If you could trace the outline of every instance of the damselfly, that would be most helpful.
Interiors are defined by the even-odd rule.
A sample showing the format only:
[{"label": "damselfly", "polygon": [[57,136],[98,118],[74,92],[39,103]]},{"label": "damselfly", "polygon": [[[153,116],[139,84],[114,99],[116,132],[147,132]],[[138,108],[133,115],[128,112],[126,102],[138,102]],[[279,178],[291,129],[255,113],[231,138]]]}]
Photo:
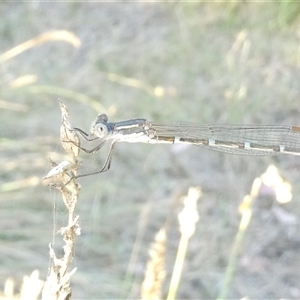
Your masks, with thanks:
[{"label": "damselfly", "polygon": [[109,122],[106,114],[99,114],[91,127],[91,133],[89,134],[78,128],[73,128],[86,140],[90,142],[99,140],[100,144],[90,150],[80,147],[85,153],[95,153],[101,149],[103,145],[110,141],[111,143],[108,155],[101,170],[93,173],[77,176],[79,177],[106,172],[110,167],[114,148],[116,142],[125,142],[136,143],[141,142],[154,144],[165,143],[170,144],[181,143],[190,144],[232,154],[241,155],[265,155],[267,156],[281,154],[300,155],[300,127],[296,126],[266,125],[206,125],[194,123],[180,122],[163,123],[153,122],[140,118],[117,122]]}]

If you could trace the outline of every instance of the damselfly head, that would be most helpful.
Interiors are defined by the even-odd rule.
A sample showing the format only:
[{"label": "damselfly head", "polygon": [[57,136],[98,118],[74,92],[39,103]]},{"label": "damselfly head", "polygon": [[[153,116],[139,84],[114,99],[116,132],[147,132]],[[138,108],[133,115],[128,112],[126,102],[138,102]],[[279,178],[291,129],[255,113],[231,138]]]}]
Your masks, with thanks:
[{"label": "damselfly head", "polygon": [[92,128],[92,134],[93,134],[98,137],[101,138],[105,137],[108,133],[108,129],[106,124],[102,123],[99,123],[95,124]]},{"label": "damselfly head", "polygon": [[105,137],[108,133],[107,122],[108,122],[108,118],[106,114],[99,114],[96,119],[92,124],[91,129],[91,133],[96,136],[100,138],[101,138]]}]

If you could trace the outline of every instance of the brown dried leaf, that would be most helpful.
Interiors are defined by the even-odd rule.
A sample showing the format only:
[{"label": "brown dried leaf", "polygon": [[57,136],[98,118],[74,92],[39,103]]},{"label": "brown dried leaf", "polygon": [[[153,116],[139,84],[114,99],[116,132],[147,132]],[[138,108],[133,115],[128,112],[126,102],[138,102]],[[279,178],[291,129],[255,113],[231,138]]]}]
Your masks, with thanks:
[{"label": "brown dried leaf", "polygon": [[60,105],[62,114],[62,121],[60,130],[61,142],[65,150],[69,155],[73,157],[77,157],[79,153],[80,149],[80,140],[76,131],[72,131],[72,128],[70,123],[69,118],[68,112],[66,106],[62,103],[64,102],[60,101]]}]

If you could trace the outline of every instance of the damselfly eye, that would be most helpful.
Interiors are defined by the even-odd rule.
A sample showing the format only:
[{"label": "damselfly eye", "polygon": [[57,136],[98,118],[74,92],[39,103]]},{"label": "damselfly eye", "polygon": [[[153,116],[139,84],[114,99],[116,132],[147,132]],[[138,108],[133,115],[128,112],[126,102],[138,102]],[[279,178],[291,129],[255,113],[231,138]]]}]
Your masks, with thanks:
[{"label": "damselfly eye", "polygon": [[108,131],[107,126],[105,124],[99,123],[95,125],[94,130],[94,134],[99,137],[101,138],[107,135]]}]

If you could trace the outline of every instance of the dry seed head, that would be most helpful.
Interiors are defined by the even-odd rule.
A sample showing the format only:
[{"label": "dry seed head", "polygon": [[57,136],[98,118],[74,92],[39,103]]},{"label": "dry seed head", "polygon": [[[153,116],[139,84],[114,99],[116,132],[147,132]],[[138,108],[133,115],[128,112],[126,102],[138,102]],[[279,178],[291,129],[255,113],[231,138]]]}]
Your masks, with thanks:
[{"label": "dry seed head", "polygon": [[181,234],[189,238],[192,236],[195,230],[195,225],[196,223],[199,219],[199,215],[197,211],[197,201],[201,196],[202,193],[200,187],[190,187],[188,193],[188,195],[184,197],[184,209],[179,213],[178,217],[180,226],[180,230]]},{"label": "dry seed head", "polygon": [[166,240],[166,233],[164,227],[155,235],[155,242],[151,246],[149,251],[150,259],[147,264],[147,269],[145,273],[145,278],[142,285],[141,290],[141,299],[146,300],[144,299],[150,300],[161,299],[161,294],[162,286],[165,276],[165,262]]}]

